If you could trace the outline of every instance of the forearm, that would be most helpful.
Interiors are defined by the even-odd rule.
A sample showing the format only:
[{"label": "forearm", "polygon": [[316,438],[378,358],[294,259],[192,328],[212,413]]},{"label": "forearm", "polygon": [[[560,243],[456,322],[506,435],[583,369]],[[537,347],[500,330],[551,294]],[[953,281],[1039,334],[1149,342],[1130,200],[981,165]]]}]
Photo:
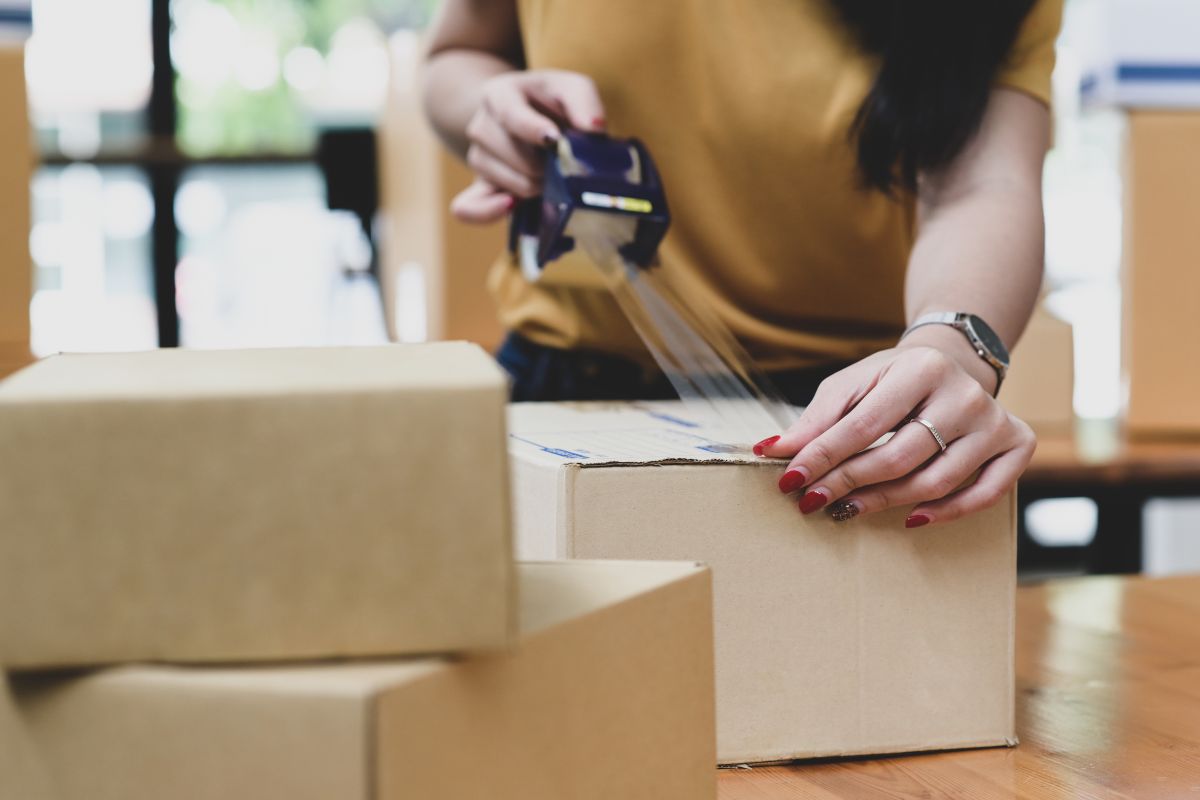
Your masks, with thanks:
[{"label": "forearm", "polygon": [[469,144],[466,133],[467,125],[479,106],[483,84],[493,76],[518,69],[517,65],[506,59],[492,53],[470,49],[452,48],[433,53],[426,60],[423,83],[423,96],[426,112],[435,130],[446,145],[461,158],[465,156]]},{"label": "forearm", "polygon": [[[1037,300],[1043,276],[1044,232],[1040,188],[1018,180],[1003,179],[983,185],[926,216],[910,259],[905,292],[906,317],[910,324],[924,314],[940,311],[963,311],[977,314],[991,325],[1010,349],[1019,340]],[[976,355],[960,332],[940,326],[925,326],[906,338],[905,345],[932,345],[951,354],[990,391],[995,386],[995,371]]]},{"label": "forearm", "polygon": [[923,314],[935,311],[968,311],[984,318],[1011,349],[1023,331],[1038,297],[1043,275],[1044,230],[1040,188],[1014,180],[983,186],[945,208],[934,212],[924,221],[910,259],[905,288],[906,317],[910,323]]},{"label": "forearm", "polygon": [[[1042,281],[1044,256],[1044,227],[1041,184],[1043,162],[1049,138],[1049,113],[1038,101],[1012,90],[995,90],[980,131],[953,164],[938,173],[922,176],[918,200],[918,234],[910,259],[905,286],[905,309],[909,323],[932,311],[972,312],[987,321],[1010,350],[1021,336],[1036,302]],[[964,336],[945,326],[924,326],[905,338],[904,346],[934,345],[953,357],[988,390],[995,389],[996,373],[975,353]]]}]

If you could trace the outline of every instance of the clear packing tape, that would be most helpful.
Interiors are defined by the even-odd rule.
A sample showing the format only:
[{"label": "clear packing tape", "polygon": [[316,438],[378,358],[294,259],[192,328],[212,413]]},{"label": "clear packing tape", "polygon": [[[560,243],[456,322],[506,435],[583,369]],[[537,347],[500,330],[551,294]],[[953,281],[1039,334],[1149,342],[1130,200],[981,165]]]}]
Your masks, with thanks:
[{"label": "clear packing tape", "polygon": [[[710,307],[688,294],[661,266],[640,267],[621,256],[622,248],[635,238],[637,217],[604,211],[578,210],[573,213],[565,233],[577,242],[602,273],[614,297],[655,360],[689,410],[726,435],[727,441],[744,445],[786,429],[797,415],[795,411]],[[564,174],[581,174],[583,169],[573,158],[569,146],[559,147],[559,165]],[[640,183],[640,163],[635,155],[627,181]]]}]

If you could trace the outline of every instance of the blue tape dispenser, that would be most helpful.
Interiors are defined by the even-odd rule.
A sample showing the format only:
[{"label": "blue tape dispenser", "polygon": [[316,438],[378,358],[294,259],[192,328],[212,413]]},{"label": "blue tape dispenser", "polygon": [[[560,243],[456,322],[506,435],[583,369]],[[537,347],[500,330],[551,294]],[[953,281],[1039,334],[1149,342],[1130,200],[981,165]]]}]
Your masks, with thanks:
[{"label": "blue tape dispenser", "polygon": [[547,265],[580,246],[602,270],[616,257],[644,269],[652,265],[671,220],[662,183],[651,156],[640,140],[615,138],[602,134],[567,131],[561,136],[556,150],[547,158],[542,195],[519,203],[513,214],[508,242],[528,280],[540,280]]}]

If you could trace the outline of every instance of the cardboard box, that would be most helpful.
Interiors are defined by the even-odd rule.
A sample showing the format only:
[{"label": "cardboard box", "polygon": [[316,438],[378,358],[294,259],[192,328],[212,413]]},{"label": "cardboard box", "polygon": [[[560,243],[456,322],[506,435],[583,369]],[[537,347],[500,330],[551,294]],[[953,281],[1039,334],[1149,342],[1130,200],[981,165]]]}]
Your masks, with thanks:
[{"label": "cardboard box", "polygon": [[514,652],[459,662],[428,659],[394,663],[247,669],[123,667],[75,679],[28,679],[18,684],[17,701],[57,781],[63,800],[229,800],[468,800],[698,800],[715,797],[711,583],[708,571],[693,563],[581,563],[520,565],[521,644]]},{"label": "cardboard box", "polygon": [[0,215],[0,376],[29,361],[30,322],[29,309],[32,292],[33,267],[29,247],[30,228],[30,187],[34,158],[26,99],[23,45],[0,40],[0,207],[3,211]]},{"label": "cardboard box", "polygon": [[907,531],[904,508],[837,524],[823,514],[806,517],[775,486],[784,463],[760,460],[720,447],[680,404],[584,404],[514,404],[509,413],[518,552],[521,558],[696,559],[713,568],[717,660],[718,759],[722,764],[1011,744],[1014,740],[1013,612],[1015,584],[1015,508],[1012,500],[958,523]]},{"label": "cardboard box", "polygon": [[[430,128],[421,105],[418,71],[421,45],[415,32],[406,31],[395,34],[390,43],[392,75],[379,137],[383,215],[381,249],[383,285],[390,327],[394,337],[405,341],[419,333],[430,339],[462,339],[476,342],[493,351],[505,335],[485,281],[492,266],[506,246],[506,224],[470,225],[457,221],[449,212],[450,201],[473,180],[470,171],[447,152]],[[423,324],[414,325],[413,317],[424,314]]]},{"label": "cardboard box", "polygon": [[1040,433],[1071,434],[1074,428],[1074,343],[1072,325],[1051,314],[1044,306],[1038,305],[1022,338],[1013,351],[1012,366],[999,394],[999,401],[1006,409],[1031,425]]},{"label": "cardboard box", "polygon": [[511,641],[511,546],[504,429],[505,380],[492,359],[471,344],[446,343],[422,346],[243,351],[173,351],[50,357],[0,384],[0,664],[25,668],[138,660],[215,661],[385,655],[500,647]]},{"label": "cardboard box", "polygon": [[1200,321],[1195,312],[1195,298],[1200,295],[1200,184],[1200,111],[1174,113],[1141,111],[1130,113],[1125,158],[1125,233],[1122,297],[1123,370],[1127,401],[1125,421],[1130,433],[1140,435],[1200,434],[1200,376],[1190,368],[1193,344],[1200,339]]},{"label": "cardboard box", "polygon": [[0,672],[0,798],[7,800],[51,800],[49,777],[29,734],[25,720],[20,717],[14,705],[5,676]]},{"label": "cardboard box", "polygon": [[0,380],[29,365],[33,361],[27,345],[20,344],[18,345],[0,345]]}]

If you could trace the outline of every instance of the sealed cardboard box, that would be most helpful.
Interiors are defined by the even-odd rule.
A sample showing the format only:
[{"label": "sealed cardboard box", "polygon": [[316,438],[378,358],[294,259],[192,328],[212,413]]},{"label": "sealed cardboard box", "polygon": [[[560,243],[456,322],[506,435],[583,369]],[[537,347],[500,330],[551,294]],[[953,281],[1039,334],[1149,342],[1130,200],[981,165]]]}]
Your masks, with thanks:
[{"label": "sealed cardboard box", "polygon": [[1123,371],[1127,397],[1125,421],[1132,435],[1200,434],[1200,377],[1190,367],[1193,344],[1200,339],[1200,319],[1195,312],[1196,297],[1200,296],[1200,183],[1200,110],[1173,112],[1137,111],[1129,113],[1125,160],[1125,228],[1122,296]]},{"label": "sealed cardboard box", "polygon": [[504,426],[505,379],[490,357],[471,344],[445,343],[422,346],[243,351],[181,351],[52,357],[22,371],[0,384],[0,665],[24,668],[137,660],[214,661],[409,654],[498,647],[508,644],[512,627],[510,526]]},{"label": "sealed cardboard box", "polygon": [[999,401],[1006,409],[1031,425],[1040,433],[1071,434],[1074,426],[1074,343],[1072,326],[1049,312],[1044,306],[1038,305],[1022,338],[1013,351],[1012,366],[999,394]]},{"label": "sealed cardboard box", "polygon": [[79,678],[29,678],[18,684],[18,705],[57,782],[63,800],[227,800],[234,797],[261,800],[565,800],[701,800],[715,797],[711,584],[708,570],[691,563],[573,563],[519,565],[521,642],[513,652],[460,661],[428,659],[394,663],[240,669],[145,667],[118,668]]},{"label": "sealed cardboard box", "polygon": [[958,523],[906,531],[904,508],[837,524],[823,514],[806,517],[775,486],[784,464],[727,451],[679,404],[516,404],[509,409],[518,553],[525,558],[696,559],[713,568],[717,661],[718,758],[721,764],[1010,744],[1014,741],[1013,609],[1015,585],[1014,505],[1012,500]]},{"label": "sealed cardboard box", "polygon": [[3,40],[4,28],[0,24],[0,211],[0,347],[0,375],[22,365],[29,360],[30,321],[29,306],[32,294],[33,267],[29,249],[30,223],[30,184],[34,158],[26,102],[23,45]]}]

